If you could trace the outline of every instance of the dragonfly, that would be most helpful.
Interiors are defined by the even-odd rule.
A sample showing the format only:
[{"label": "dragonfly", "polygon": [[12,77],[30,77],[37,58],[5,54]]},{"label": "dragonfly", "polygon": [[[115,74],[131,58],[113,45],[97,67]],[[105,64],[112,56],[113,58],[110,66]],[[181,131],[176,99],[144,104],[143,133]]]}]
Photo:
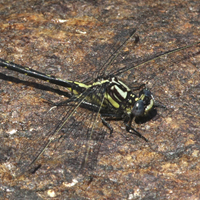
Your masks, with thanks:
[{"label": "dragonfly", "polygon": [[[131,38],[135,37],[134,43],[137,44],[138,38],[135,34],[137,29],[133,29],[128,37],[99,70],[97,75],[93,81],[87,81],[83,82],[68,80],[63,80],[53,76],[45,74],[27,67],[22,66],[0,58],[0,66],[7,69],[51,83],[56,85],[65,87],[68,91],[67,93],[68,99],[63,102],[56,103],[48,102],[54,107],[61,107],[65,106],[66,112],[53,131],[50,131],[44,139],[43,144],[31,161],[19,170],[20,175],[30,170],[31,166],[42,156],[53,141],[60,140],[58,141],[68,140],[68,143],[71,144],[70,140],[76,140],[80,137],[75,133],[73,139],[69,139],[72,134],[74,127],[80,125],[75,118],[78,116],[78,121],[82,121],[81,126],[85,123],[87,124],[85,129],[84,140],[86,140],[84,154],[80,154],[84,157],[79,162],[79,172],[83,170],[91,158],[92,152],[99,151],[94,149],[95,144],[90,144],[94,137],[94,135],[98,135],[97,143],[101,143],[108,130],[110,137],[113,137],[113,128],[108,121],[114,120],[117,121],[122,120],[127,132],[137,136],[148,143],[148,139],[135,129],[132,124],[135,119],[148,116],[151,111],[157,107],[165,108],[165,106],[156,101],[151,92],[143,83],[135,87],[130,87],[118,78],[118,76],[132,69],[148,63],[161,57],[167,55],[189,48],[200,43],[198,42],[182,47],[165,52],[136,66],[125,67],[106,74],[107,69],[111,66],[113,62],[122,50],[131,39]],[[107,130],[97,128],[97,121],[100,119],[102,126]],[[69,144],[66,151],[70,154],[73,149]],[[90,116],[89,123],[84,120],[85,118],[89,118]],[[64,128],[65,130],[65,134],[60,134]],[[76,163],[75,158],[72,158],[72,162]],[[79,116],[79,110],[82,109],[81,114]],[[82,113],[86,113],[84,119]],[[91,115],[87,115],[88,111]]]}]

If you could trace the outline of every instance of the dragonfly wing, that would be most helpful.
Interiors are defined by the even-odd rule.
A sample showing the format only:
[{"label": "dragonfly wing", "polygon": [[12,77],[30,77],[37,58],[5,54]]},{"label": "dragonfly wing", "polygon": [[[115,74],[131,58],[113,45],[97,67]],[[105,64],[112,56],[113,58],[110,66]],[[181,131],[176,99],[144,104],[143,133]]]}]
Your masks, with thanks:
[{"label": "dragonfly wing", "polygon": [[[86,91],[77,98],[72,97],[73,101],[69,100],[69,106],[59,106],[51,112],[60,113],[60,118],[56,120],[49,116],[53,113],[48,113],[48,116],[46,116],[51,127],[57,127],[46,133],[44,133],[41,135],[36,134],[31,137],[29,142],[25,143],[24,154],[20,158],[18,163],[19,167],[17,174],[22,174],[29,170],[34,171],[34,165],[37,169],[38,163],[43,165],[50,166],[53,162],[53,168],[57,165],[61,165],[66,169],[64,166],[67,166],[67,171],[73,171],[77,173],[83,172],[83,168],[89,169],[93,169],[96,165],[98,154],[102,141],[105,136],[106,132],[106,128],[102,128],[102,125],[99,113],[100,107],[94,105],[94,111],[91,103],[90,110],[86,108],[82,108],[81,105],[85,102],[87,97],[91,97],[90,98],[92,102],[95,97],[95,93],[96,93],[102,90],[102,85],[93,89]],[[49,128],[46,130],[51,130]],[[65,101],[65,105],[67,104]]]}]

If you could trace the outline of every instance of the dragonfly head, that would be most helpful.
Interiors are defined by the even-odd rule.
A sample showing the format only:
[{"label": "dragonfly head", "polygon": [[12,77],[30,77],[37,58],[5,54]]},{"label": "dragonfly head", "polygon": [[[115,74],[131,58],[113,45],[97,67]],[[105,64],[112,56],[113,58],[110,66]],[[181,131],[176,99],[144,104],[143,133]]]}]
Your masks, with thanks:
[{"label": "dragonfly head", "polygon": [[148,89],[142,89],[144,90],[140,91],[139,96],[136,101],[132,110],[132,113],[135,117],[144,116],[148,114],[150,110],[152,110],[154,106],[154,99],[151,93]]}]

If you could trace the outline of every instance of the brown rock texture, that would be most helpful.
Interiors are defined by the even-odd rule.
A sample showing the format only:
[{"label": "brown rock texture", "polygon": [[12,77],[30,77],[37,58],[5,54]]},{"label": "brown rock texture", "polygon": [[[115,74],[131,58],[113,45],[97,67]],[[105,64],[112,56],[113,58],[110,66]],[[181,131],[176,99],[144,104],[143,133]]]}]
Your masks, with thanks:
[{"label": "brown rock texture", "polygon": [[[80,145],[78,141],[72,152],[66,150],[65,146],[75,142],[76,138],[68,138],[66,133],[57,143],[53,142],[51,146],[37,162],[42,165],[33,173],[13,178],[19,164],[25,161],[29,162],[40,147],[48,133],[52,133],[61,118],[69,109],[62,106],[51,110],[51,106],[44,101],[50,100],[54,102],[64,100],[64,93],[57,91],[65,89],[23,75],[0,67],[0,138],[0,199],[125,199],[189,199],[196,200],[200,199],[200,82],[200,45],[196,45],[190,48],[176,52],[145,64],[121,74],[120,78],[130,85],[136,82],[145,83],[154,95],[155,99],[165,105],[167,109],[158,108],[156,116],[142,124],[135,124],[135,128],[149,139],[148,143],[126,132],[121,121],[110,121],[114,130],[112,138],[107,134],[98,136],[98,131],[106,130],[99,120],[97,127],[98,144],[93,144],[97,152],[92,170],[88,167],[83,175],[78,175],[72,172],[77,166],[73,160],[75,155],[81,157]],[[87,79],[101,67],[127,35],[126,31],[136,28],[140,40],[135,47],[134,39],[130,41],[110,67],[110,71],[118,68],[134,66],[164,52],[200,41],[200,2],[191,0],[139,1],[101,1],[97,0],[91,1],[19,1],[0,1],[0,58],[64,79],[83,81]],[[84,124],[74,123],[73,131],[74,135],[83,134],[92,115],[88,110],[78,109],[77,114],[72,117],[76,121],[87,118]],[[71,154],[70,160],[65,159]]]}]

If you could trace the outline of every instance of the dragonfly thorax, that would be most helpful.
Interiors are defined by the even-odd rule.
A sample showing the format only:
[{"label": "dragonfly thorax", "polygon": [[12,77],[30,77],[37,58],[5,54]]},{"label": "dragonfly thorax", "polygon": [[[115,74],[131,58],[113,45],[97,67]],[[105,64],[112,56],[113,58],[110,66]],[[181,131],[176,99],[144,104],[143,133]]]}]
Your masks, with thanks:
[{"label": "dragonfly thorax", "polygon": [[119,110],[119,112],[123,112],[127,115],[132,115],[136,117],[141,116],[147,115],[149,111],[153,108],[154,104],[154,102],[153,97],[151,93],[148,89],[144,89],[139,92],[139,97],[131,91],[131,90],[126,84],[119,80],[115,77],[111,77],[107,86],[106,91],[106,97],[105,97],[114,108]]}]

